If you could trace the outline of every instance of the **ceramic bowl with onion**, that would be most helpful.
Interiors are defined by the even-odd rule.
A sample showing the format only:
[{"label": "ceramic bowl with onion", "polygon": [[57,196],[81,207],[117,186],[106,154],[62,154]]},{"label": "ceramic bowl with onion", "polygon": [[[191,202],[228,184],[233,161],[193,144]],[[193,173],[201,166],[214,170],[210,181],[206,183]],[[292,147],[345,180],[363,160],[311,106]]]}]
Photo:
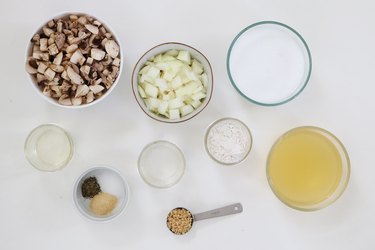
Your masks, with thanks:
[{"label": "ceramic bowl with onion", "polygon": [[139,60],[134,68],[132,76],[132,89],[137,102],[142,110],[150,117],[158,121],[169,123],[177,123],[186,121],[198,115],[208,104],[211,98],[213,87],[213,72],[209,60],[198,50],[186,44],[175,42],[168,42],[156,46],[147,51]]}]

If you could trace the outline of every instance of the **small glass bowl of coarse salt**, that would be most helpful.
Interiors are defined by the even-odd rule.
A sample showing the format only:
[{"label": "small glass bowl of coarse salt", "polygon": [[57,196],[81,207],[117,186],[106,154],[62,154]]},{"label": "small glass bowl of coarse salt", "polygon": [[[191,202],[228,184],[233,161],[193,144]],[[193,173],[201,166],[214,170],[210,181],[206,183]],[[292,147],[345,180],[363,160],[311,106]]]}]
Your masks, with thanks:
[{"label": "small glass bowl of coarse salt", "polygon": [[237,119],[233,118],[222,118],[212,123],[208,128],[206,132],[205,139],[205,144],[206,150],[210,157],[217,162],[221,164],[228,165],[234,165],[239,163],[243,161],[248,155],[251,149],[252,145],[252,136],[250,131],[248,127],[241,121]]}]

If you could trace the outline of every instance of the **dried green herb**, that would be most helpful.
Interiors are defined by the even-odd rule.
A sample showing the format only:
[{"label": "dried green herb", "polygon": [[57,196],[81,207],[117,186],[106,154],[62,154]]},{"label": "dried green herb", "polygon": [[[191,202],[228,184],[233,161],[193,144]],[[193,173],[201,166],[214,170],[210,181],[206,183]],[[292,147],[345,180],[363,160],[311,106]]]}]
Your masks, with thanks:
[{"label": "dried green herb", "polygon": [[96,178],[92,176],[85,179],[82,184],[81,187],[82,196],[85,198],[92,198],[96,195],[101,192],[101,188]]}]

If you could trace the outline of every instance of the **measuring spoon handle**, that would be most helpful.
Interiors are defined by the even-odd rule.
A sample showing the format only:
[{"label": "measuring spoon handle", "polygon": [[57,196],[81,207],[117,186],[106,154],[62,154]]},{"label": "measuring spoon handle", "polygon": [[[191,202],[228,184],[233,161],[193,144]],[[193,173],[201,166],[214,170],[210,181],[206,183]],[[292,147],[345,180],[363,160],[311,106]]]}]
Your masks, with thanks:
[{"label": "measuring spoon handle", "polygon": [[236,203],[231,205],[223,207],[208,211],[196,214],[193,215],[194,219],[194,221],[196,221],[213,218],[223,216],[239,213],[241,213],[243,210],[241,203]]}]

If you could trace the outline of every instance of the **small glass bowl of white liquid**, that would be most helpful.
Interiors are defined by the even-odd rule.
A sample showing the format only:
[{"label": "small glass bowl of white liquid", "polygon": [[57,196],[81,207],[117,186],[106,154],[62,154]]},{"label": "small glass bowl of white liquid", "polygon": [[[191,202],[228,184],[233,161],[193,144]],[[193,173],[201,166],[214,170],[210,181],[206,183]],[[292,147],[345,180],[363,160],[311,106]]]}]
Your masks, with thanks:
[{"label": "small glass bowl of white liquid", "polygon": [[282,23],[271,21],[263,21],[251,25],[242,30],[234,39],[229,48],[227,58],[227,71],[231,82],[235,89],[244,97],[248,100],[259,105],[268,106],[273,106],[287,103],[301,93],[308,83],[311,74],[312,66],[311,54],[307,44],[300,34],[292,28]]},{"label": "small glass bowl of white liquid", "polygon": [[185,159],[183,154],[181,150],[174,144],[170,142],[161,140],[159,141],[155,141],[145,146],[140,155],[138,161],[138,169],[139,173],[144,181],[148,184],[154,187],[159,188],[167,188],[172,186],[176,184],[182,177],[184,173],[185,167]]},{"label": "small glass bowl of white liquid", "polygon": [[44,124],[39,126],[32,130],[26,140],[24,149],[25,155],[30,164],[40,171],[50,171],[50,172],[59,170],[65,167],[70,161],[73,155],[74,149],[74,145],[72,139],[66,131],[60,127],[54,124]]}]

